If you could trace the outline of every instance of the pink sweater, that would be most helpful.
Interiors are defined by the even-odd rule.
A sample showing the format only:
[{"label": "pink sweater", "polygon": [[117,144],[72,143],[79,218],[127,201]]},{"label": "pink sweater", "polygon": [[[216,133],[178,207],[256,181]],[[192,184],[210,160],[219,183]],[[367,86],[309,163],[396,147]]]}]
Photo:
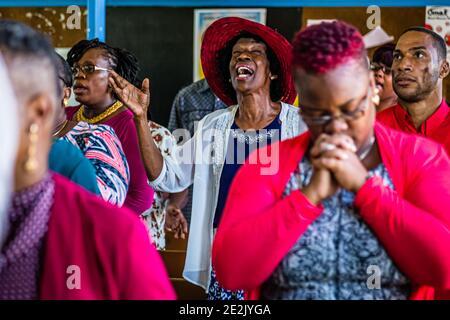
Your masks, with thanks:
[{"label": "pink sweater", "polygon": [[[395,131],[376,123],[375,132],[382,159],[394,183],[395,191],[383,185],[381,178],[372,176],[357,193],[354,202],[361,216],[374,232],[398,267],[415,285],[411,299],[431,299],[439,296],[438,291],[450,289],[450,214],[447,207],[450,202],[450,160],[441,146],[429,140]],[[280,169],[277,175],[260,175],[262,164],[244,165],[234,179],[223,218],[217,232],[213,246],[212,260],[219,282],[228,289],[246,289],[250,298],[257,298],[259,286],[268,279],[282,259],[315,219],[322,213],[322,207],[313,205],[298,189],[286,197],[281,197],[288,180],[302,158],[309,144],[310,136],[309,132],[297,137],[280,143]]]},{"label": "pink sweater", "polygon": [[[175,293],[169,281],[167,273],[159,255],[151,243],[143,223],[128,209],[115,207],[92,195],[80,187],[54,173],[55,187],[54,200],[43,249],[43,264],[40,282],[40,299],[175,299]],[[67,283],[74,284],[74,269],[80,276],[80,289],[68,289]],[[75,269],[68,268],[75,265]]]}]

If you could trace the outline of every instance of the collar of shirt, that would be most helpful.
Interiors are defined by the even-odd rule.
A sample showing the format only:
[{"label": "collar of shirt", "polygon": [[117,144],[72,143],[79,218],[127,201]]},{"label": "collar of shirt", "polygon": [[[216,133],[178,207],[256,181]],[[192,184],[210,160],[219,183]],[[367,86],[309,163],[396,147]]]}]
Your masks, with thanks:
[{"label": "collar of shirt", "polygon": [[199,82],[199,86],[198,91],[200,93],[204,93],[206,91],[210,90],[210,88],[206,80],[207,79],[203,79]]},{"label": "collar of shirt", "polygon": [[227,107],[224,102],[223,102],[217,97],[209,86],[205,78],[199,82],[199,87],[197,91],[198,93],[203,94],[211,94],[214,98],[214,109],[211,111],[214,111],[225,108]]},{"label": "collar of shirt", "polygon": [[221,100],[213,93],[213,92],[211,88],[209,86],[206,80],[207,79],[203,79],[199,85],[198,92],[201,93],[211,92],[214,96],[216,102]]},{"label": "collar of shirt", "polygon": [[399,104],[394,106],[394,114],[397,121],[405,131],[410,132],[421,134],[425,136],[429,136],[438,129],[440,128],[443,122],[450,114],[450,109],[444,98],[440,105],[434,113],[420,125],[420,127],[416,129],[413,122],[411,117],[405,109]]}]

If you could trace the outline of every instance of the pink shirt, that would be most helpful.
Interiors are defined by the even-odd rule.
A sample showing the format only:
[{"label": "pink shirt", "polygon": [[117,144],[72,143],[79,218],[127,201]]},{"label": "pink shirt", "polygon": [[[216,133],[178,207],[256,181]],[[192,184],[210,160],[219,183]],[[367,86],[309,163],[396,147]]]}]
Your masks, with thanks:
[{"label": "pink shirt", "polygon": [[[160,256],[151,243],[144,225],[130,210],[114,206],[93,195],[61,176],[53,174],[55,185],[54,201],[43,248],[43,265],[40,280],[39,299],[175,299],[175,294]],[[75,287],[78,283],[80,288]]]},{"label": "pink shirt", "polygon": [[433,114],[418,128],[415,127],[411,117],[405,109],[399,104],[377,113],[377,120],[386,126],[403,132],[421,135],[431,139],[443,145],[450,156],[450,109],[445,100],[442,100],[441,104]]},{"label": "pink shirt", "polygon": [[[124,206],[132,210],[137,214],[141,214],[151,207],[154,191],[148,184],[146,172],[141,158],[137,135],[132,112],[128,110],[126,110],[101,123],[112,127],[119,138],[129,165],[130,171],[130,182],[128,191]],[[66,108],[67,119],[71,119],[81,106],[71,107]]]}]

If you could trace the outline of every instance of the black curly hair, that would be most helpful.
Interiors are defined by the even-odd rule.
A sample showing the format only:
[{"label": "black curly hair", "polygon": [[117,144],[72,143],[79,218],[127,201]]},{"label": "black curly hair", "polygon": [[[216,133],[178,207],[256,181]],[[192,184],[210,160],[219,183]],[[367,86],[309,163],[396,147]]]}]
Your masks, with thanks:
[{"label": "black curly hair", "polygon": [[[254,39],[257,43],[262,43],[266,45],[266,53],[269,63],[271,73],[281,78],[281,68],[279,61],[274,52],[261,37],[247,32],[242,32],[233,38],[218,54],[218,61],[222,79],[226,93],[230,97],[232,97],[235,105],[237,102],[236,92],[229,81],[230,77],[229,66],[232,55],[232,49],[239,39],[246,38]],[[271,82],[270,91],[270,96],[272,101],[279,101],[282,96],[282,81],[276,80]]]},{"label": "black curly hair", "polygon": [[139,87],[140,85],[139,81],[137,77],[139,70],[140,70],[138,61],[134,54],[125,49],[113,47],[101,41],[97,38],[90,40],[81,40],[71,48],[67,55],[67,61],[71,68],[72,66],[80,60],[83,55],[90,49],[95,49],[99,48],[105,50],[105,56],[109,61],[111,68],[118,73],[118,74],[131,83]]}]

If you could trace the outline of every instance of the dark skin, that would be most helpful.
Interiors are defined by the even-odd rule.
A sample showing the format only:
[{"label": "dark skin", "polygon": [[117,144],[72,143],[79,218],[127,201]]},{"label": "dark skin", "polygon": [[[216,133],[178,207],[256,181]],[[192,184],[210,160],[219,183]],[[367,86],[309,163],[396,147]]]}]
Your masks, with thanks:
[{"label": "dark skin", "polygon": [[410,31],[402,35],[398,40],[394,54],[394,59],[392,67],[393,77],[393,87],[398,96],[399,103],[409,113],[416,128],[419,128],[425,120],[429,118],[438,108],[443,98],[442,89],[442,84],[443,80],[449,73],[449,63],[445,60],[439,60],[438,51],[433,45],[433,38],[426,33],[414,31]]},{"label": "dark skin", "polygon": [[[112,89],[109,85],[109,71],[98,70],[90,74],[85,74],[80,70],[74,74],[74,92],[76,100],[85,106],[84,116],[88,118],[92,118],[102,113],[115,103],[116,99]],[[97,48],[87,50],[75,65],[81,66],[89,64],[108,69],[112,69],[112,66],[105,50]],[[123,107],[110,116],[108,118],[126,110],[127,109]]]},{"label": "dark skin", "polygon": [[[106,51],[100,48],[88,49],[76,64],[80,66],[89,64],[108,69],[108,71],[99,70],[89,74],[85,74],[80,70],[74,74],[74,91],[76,100],[85,106],[84,116],[88,118],[92,118],[104,112],[113,104],[117,101],[114,95],[114,90],[112,87],[111,79],[116,76],[121,78],[123,81],[127,81],[120,77],[116,72],[112,70],[113,66],[111,64]],[[180,195],[171,193],[170,198],[174,198],[172,201],[172,207],[176,207],[179,211],[170,210],[169,224],[174,231],[176,236],[185,239],[187,232],[187,223],[184,217],[180,217],[181,211],[178,206],[182,201],[184,196],[181,192]],[[120,90],[122,103],[126,104],[131,98],[137,98],[127,95],[136,93],[137,91]],[[66,126],[57,136],[63,136],[75,126],[77,122],[71,121]],[[103,122],[126,110],[124,106],[103,120]],[[150,99],[150,96],[138,95],[137,100],[140,104],[144,100]],[[147,92],[149,83],[147,78],[142,85],[147,84]],[[145,91],[145,87],[141,88]]]},{"label": "dark skin", "polygon": [[[141,89],[134,86],[111,69],[109,73],[109,83],[123,104],[134,112],[135,118],[134,118],[138,135],[139,145],[141,150],[152,150],[148,153],[141,152],[142,157],[149,180],[154,180],[158,176],[154,176],[149,175],[149,167],[154,171],[156,167],[162,169],[163,159],[159,150],[151,137],[148,125],[147,112],[150,101],[150,86],[149,79],[145,78],[142,83]],[[185,190],[177,193],[171,193],[169,196],[169,203],[166,209],[167,214],[166,217],[165,229],[170,232],[173,232],[175,239],[186,239],[188,232],[188,224],[181,210],[186,204],[188,190]]]},{"label": "dark skin", "polygon": [[[271,74],[269,61],[266,52],[267,50],[266,45],[249,38],[240,38],[232,49],[232,57],[229,65],[229,69],[231,80],[233,87],[236,91],[239,110],[236,116],[235,120],[238,127],[244,130],[253,129],[260,129],[265,127],[272,122],[279,113],[282,105],[278,102],[272,102],[270,95],[270,89],[271,77],[277,77]],[[247,79],[239,79],[237,76],[237,68],[241,65],[245,65],[254,71],[253,75]]]},{"label": "dark skin", "polygon": [[[233,48],[234,55],[230,61],[230,74],[233,86],[235,88],[239,107],[239,111],[236,117],[236,121],[239,127],[244,130],[251,129],[260,129],[272,122],[281,109],[281,103],[271,101],[270,94],[270,81],[276,80],[277,76],[270,73],[270,65],[266,53],[265,45],[251,39],[241,38]],[[150,139],[147,116],[150,103],[150,86],[148,77],[144,80],[140,89],[134,86],[115,72],[111,71],[110,84],[120,99],[133,113],[138,133],[141,152],[149,181],[155,180],[160,175],[163,165],[163,159],[155,143]],[[237,63],[245,64],[255,72],[249,79],[241,80],[236,79],[236,68]]]},{"label": "dark skin", "polygon": [[376,84],[380,98],[380,103],[377,107],[377,111],[381,111],[392,106],[396,104],[397,100],[397,97],[395,93],[393,88],[392,77],[392,73],[388,73],[381,70],[374,71],[374,75]]},{"label": "dark skin", "polygon": [[[308,117],[303,117],[311,133],[311,144],[307,155],[312,163],[314,170],[310,183],[302,191],[312,203],[318,204],[336,192],[340,187],[356,193],[365,182],[369,171],[382,161],[375,141],[366,157],[361,161],[357,153],[366,148],[374,135],[375,111],[374,101],[376,100],[375,83],[373,76],[361,63],[351,61],[323,74],[316,75],[307,73],[302,69],[297,67],[294,71],[294,76],[299,99],[308,110],[308,115],[319,116],[332,114],[335,118],[323,125],[315,125],[308,121]],[[365,112],[356,119],[350,121],[338,116],[343,113],[355,110],[361,106],[365,106]],[[326,90],[322,88],[333,88],[333,90]]]},{"label": "dark skin", "polygon": [[60,80],[62,90],[62,94],[60,107],[56,109],[56,114],[53,131],[53,137],[58,138],[62,137],[77,125],[77,122],[72,120],[66,120],[65,107],[64,101],[66,101],[70,98],[71,94],[71,87],[66,87],[64,83]]},{"label": "dark skin", "polygon": [[167,204],[166,211],[165,230],[169,232],[174,232],[174,239],[185,239],[188,232],[188,224],[186,219],[181,209],[184,208],[187,202],[188,190],[181,191],[183,192],[169,194],[169,203]]}]

